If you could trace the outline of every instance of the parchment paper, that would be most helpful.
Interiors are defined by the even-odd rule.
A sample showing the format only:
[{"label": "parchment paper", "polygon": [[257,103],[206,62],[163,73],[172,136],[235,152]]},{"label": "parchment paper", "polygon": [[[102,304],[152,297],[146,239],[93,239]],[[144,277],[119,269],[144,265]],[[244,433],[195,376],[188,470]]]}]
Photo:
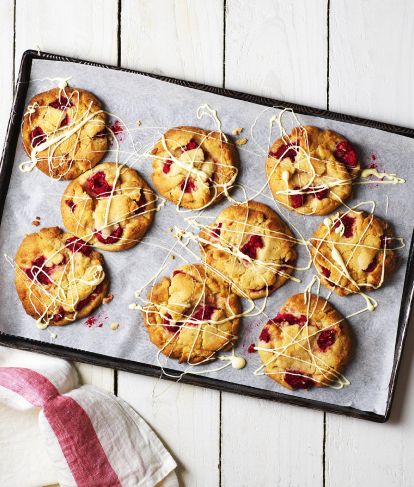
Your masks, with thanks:
[{"label": "parchment paper", "polygon": [[[406,248],[398,251],[399,263],[397,270],[379,290],[369,293],[380,302],[375,312],[367,312],[348,319],[354,335],[354,350],[344,373],[352,384],[339,391],[326,387],[302,391],[289,392],[265,376],[254,376],[253,372],[261,363],[258,353],[248,353],[249,344],[256,344],[265,319],[242,318],[235,352],[247,359],[247,366],[240,371],[230,367],[208,376],[213,378],[359,409],[384,414],[395,348],[395,341],[406,266],[413,228],[414,207],[412,203],[413,181],[414,140],[374,129],[306,116],[299,116],[301,123],[335,130],[347,137],[356,148],[363,166],[368,167],[374,162],[385,171],[406,179],[407,184],[393,185],[372,184],[355,186],[352,204],[372,200],[377,202],[375,214],[390,221],[396,237],[404,237]],[[212,119],[205,117],[200,121],[196,115],[198,107],[207,103],[217,111],[224,132],[229,135],[237,127],[243,127],[248,143],[239,150],[241,163],[238,181],[255,190],[260,189],[265,182],[264,163],[269,134],[269,118],[280,111],[276,109],[266,110],[261,106],[183,87],[142,76],[83,65],[34,59],[27,102],[36,94],[57,86],[42,78],[70,77],[69,86],[89,90],[103,102],[104,108],[128,123],[136,146],[142,152],[150,147],[167,128],[179,125],[192,125],[207,129],[215,129]],[[174,205],[167,201],[166,207],[156,214],[144,241],[127,251],[103,253],[111,281],[110,288],[115,300],[96,309],[97,324],[88,327],[84,319],[63,327],[49,327],[57,336],[55,343],[69,347],[155,365],[157,348],[151,343],[144,326],[141,312],[128,309],[128,305],[136,301],[133,293],[152,278],[168,254],[167,250],[149,244],[150,242],[170,247],[176,242],[168,229],[176,225],[186,229],[186,217],[195,216],[197,212],[178,214]],[[24,236],[47,226],[63,226],[59,207],[62,193],[69,182],[53,181],[36,169],[29,173],[22,173],[17,166],[27,159],[20,138],[1,225],[0,238],[0,330],[8,334],[47,342],[51,340],[49,331],[37,329],[35,320],[26,315],[15,291],[13,269],[2,255],[7,253],[13,258]],[[290,296],[303,291],[316,272],[313,267],[305,272],[295,271],[294,275],[302,280],[301,284],[289,281],[269,297],[266,313],[273,317]],[[324,217],[309,216],[305,217],[283,210],[282,217],[299,228],[306,239],[310,239]],[[330,302],[344,317],[365,307],[364,299],[359,295],[342,298],[333,293]],[[142,158],[134,166],[151,187],[151,159]],[[132,142],[122,133],[120,163],[132,152]],[[226,199],[205,211],[206,216],[217,216],[229,203]],[[166,275],[184,262],[178,256],[173,260],[167,259]],[[309,256],[305,247],[298,246],[299,266],[306,265]],[[261,195],[258,200],[277,210],[277,204]],[[186,369],[170,359],[166,367],[180,371]],[[175,250],[191,261],[196,262],[186,250],[176,246]],[[101,162],[115,161],[115,152],[109,151]],[[253,141],[249,129],[259,115],[254,131],[258,146]],[[30,225],[37,215],[41,217],[41,228]],[[224,364],[217,361],[203,369],[214,368]],[[237,199],[242,199],[241,190],[231,193]],[[110,330],[110,323],[120,323],[117,330]],[[389,195],[389,210],[386,216],[386,195]],[[322,287],[321,296],[326,297],[328,291]],[[280,135],[274,130],[273,140]],[[135,126],[140,119],[141,127]],[[370,211],[369,205],[363,208]]]}]

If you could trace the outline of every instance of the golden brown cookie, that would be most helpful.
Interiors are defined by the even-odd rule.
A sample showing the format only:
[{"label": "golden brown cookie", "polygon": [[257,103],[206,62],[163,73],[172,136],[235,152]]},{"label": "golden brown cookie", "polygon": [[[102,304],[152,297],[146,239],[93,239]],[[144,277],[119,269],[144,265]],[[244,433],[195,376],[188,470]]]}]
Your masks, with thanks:
[{"label": "golden brown cookie", "polygon": [[209,272],[213,272],[231,284],[234,293],[241,297],[247,297],[254,299],[266,296],[281,286],[289,277],[293,270],[297,254],[294,248],[296,241],[286,224],[280,219],[276,213],[264,204],[252,201],[247,204],[230,206],[223,211],[214,223],[203,228],[199,234],[200,242],[200,248],[203,258],[207,264]]},{"label": "golden brown cookie", "polygon": [[373,290],[381,286],[384,280],[393,272],[397,265],[398,257],[391,248],[393,233],[387,222],[373,215],[360,211],[349,211],[338,213],[323,222],[317,229],[310,243],[310,249],[313,262],[324,286],[335,291],[338,295],[343,296],[353,293]]},{"label": "golden brown cookie", "polygon": [[[55,89],[39,94],[32,98],[25,114],[22,132],[24,149],[29,157],[33,154],[40,170],[51,178],[67,180],[73,179],[94,166],[101,160],[107,148],[107,139],[105,127],[106,115],[102,109],[100,101],[89,92],[73,88]],[[37,152],[42,144],[50,142],[51,140],[55,141],[50,147],[46,147],[38,153]]]},{"label": "golden brown cookie", "polygon": [[275,318],[268,321],[260,333],[258,349],[267,376],[271,378],[287,389],[307,389],[311,386],[321,387],[336,381],[340,382],[340,373],[343,369],[351,353],[352,341],[350,330],[344,318],[325,300],[315,295],[301,293],[291,297],[281,309]]},{"label": "golden brown cookie", "polygon": [[341,205],[344,201],[352,196],[352,182],[358,175],[360,168],[360,164],[353,146],[341,135],[330,130],[321,130],[316,127],[305,126],[293,129],[291,134],[278,139],[272,146],[266,160],[266,176],[269,183],[269,187],[275,199],[286,208],[300,214],[326,215]]},{"label": "golden brown cookie", "polygon": [[237,152],[233,145],[225,141],[223,133],[207,131],[194,127],[181,126],[168,130],[156,144],[151,153],[154,157],[152,179],[160,194],[175,204],[191,209],[199,209],[222,199],[235,180],[237,174],[238,160]]},{"label": "golden brown cookie", "polygon": [[237,296],[229,292],[228,287],[222,282],[206,274],[205,270],[202,266],[192,264],[180,267],[173,272],[171,278],[163,277],[160,283],[156,284],[148,294],[149,304],[143,310],[144,320],[151,342],[157,346],[164,355],[170,358],[178,358],[180,363],[184,362],[195,364],[200,362],[213,360],[217,351],[225,351],[231,348],[237,338],[239,320],[237,316],[242,312]]},{"label": "golden brown cookie", "polygon": [[103,163],[91,170],[86,172],[70,183],[66,189],[61,202],[61,213],[65,227],[72,233],[102,250],[115,251],[125,250],[133,246],[143,237],[153,218],[155,207],[154,203],[155,199],[153,192],[134,169],[114,163]]},{"label": "golden brown cookie", "polygon": [[62,233],[59,227],[43,228],[39,233],[27,235],[18,249],[15,260],[16,266],[16,288],[20,299],[26,312],[42,324],[65,325],[73,322],[74,320],[88,316],[94,309],[98,307],[107,293],[109,285],[109,281],[103,269],[103,257],[81,240],[68,233]]}]

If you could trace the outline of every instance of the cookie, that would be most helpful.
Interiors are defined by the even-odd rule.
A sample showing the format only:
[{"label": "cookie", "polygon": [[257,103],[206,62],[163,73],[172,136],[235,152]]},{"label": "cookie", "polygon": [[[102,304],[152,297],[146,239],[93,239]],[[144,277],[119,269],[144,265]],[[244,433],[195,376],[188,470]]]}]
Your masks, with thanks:
[{"label": "cookie", "polygon": [[297,255],[294,248],[296,241],[286,224],[280,219],[276,213],[264,204],[252,201],[247,204],[230,206],[223,211],[217,219],[216,223],[203,227],[199,234],[200,244],[200,250],[209,270],[230,283],[234,293],[241,297],[247,297],[253,299],[262,298],[279,288],[289,277],[293,270]]},{"label": "cookie", "polygon": [[103,269],[103,257],[88,245],[71,234],[67,233],[62,233],[59,227],[43,228],[39,233],[27,235],[18,249],[15,260],[16,266],[16,277],[15,282],[18,295],[27,314],[38,320],[39,327],[43,327],[47,324],[56,325],[66,325],[77,319],[86,317],[99,306],[108,291],[109,281]]},{"label": "cookie", "polygon": [[272,146],[266,160],[266,175],[270,189],[275,199],[286,208],[300,214],[325,215],[333,211],[352,195],[352,182],[359,174],[360,164],[352,144],[339,134],[330,130],[321,130],[316,127],[305,126],[298,128],[294,128],[289,136],[285,136],[277,140]]},{"label": "cookie", "polygon": [[233,183],[237,175],[238,159],[237,151],[232,144],[226,142],[223,133],[207,131],[194,127],[183,126],[168,130],[156,144],[150,154],[154,156],[152,166],[154,170],[152,176],[153,183],[162,196],[177,205],[190,209],[199,209],[218,201],[222,199]]},{"label": "cookie", "polygon": [[192,364],[213,360],[217,351],[225,351],[232,347],[236,339],[241,309],[237,296],[229,291],[225,283],[207,275],[203,266],[191,264],[180,267],[173,272],[170,279],[165,276],[148,294],[149,304],[143,308],[144,322],[152,343],[156,345],[164,355],[170,358],[179,359],[179,363],[186,362]]},{"label": "cookie", "polygon": [[396,268],[398,259],[395,253],[391,248],[393,233],[387,222],[373,215],[360,211],[341,212],[325,220],[317,229],[310,243],[310,251],[313,262],[324,286],[335,291],[338,295],[343,296],[353,293],[370,291],[381,286],[384,281]]},{"label": "cookie", "polygon": [[133,246],[143,237],[153,218],[155,209],[155,197],[153,192],[134,169],[115,163],[104,163],[86,172],[70,183],[66,189],[61,201],[61,213],[66,229],[85,241],[102,250],[115,251],[125,250]]},{"label": "cookie", "polygon": [[326,301],[318,296],[300,293],[291,297],[281,309],[276,317],[265,324],[259,336],[258,351],[265,369],[265,374],[287,389],[307,389],[312,386],[321,387],[340,380],[340,373],[343,369],[351,353],[352,341],[350,330],[344,318]]},{"label": "cookie", "polygon": [[[67,180],[73,179],[94,166],[101,160],[107,148],[107,139],[105,126],[106,114],[102,109],[100,101],[87,91],[71,88],[55,89],[39,94],[32,98],[25,114],[22,132],[24,150],[40,170],[51,178]],[[25,164],[22,170],[28,170],[30,164]],[[51,145],[42,149],[43,144],[47,144],[53,141]]]}]

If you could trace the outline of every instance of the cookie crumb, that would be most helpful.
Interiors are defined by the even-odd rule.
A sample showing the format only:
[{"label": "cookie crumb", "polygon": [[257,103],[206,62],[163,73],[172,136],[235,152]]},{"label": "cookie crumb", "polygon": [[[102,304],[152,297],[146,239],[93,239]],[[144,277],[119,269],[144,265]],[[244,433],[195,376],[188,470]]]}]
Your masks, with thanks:
[{"label": "cookie crumb", "polygon": [[32,221],[32,225],[34,226],[38,226],[39,225],[39,221],[35,220],[36,221]]},{"label": "cookie crumb", "polygon": [[171,232],[173,231],[173,229],[171,226],[168,231]]},{"label": "cookie crumb", "polygon": [[113,141],[113,138],[110,136],[108,137],[109,141]]},{"label": "cookie crumb", "polygon": [[36,220],[40,220],[40,217],[38,216],[36,216]]},{"label": "cookie crumb", "polygon": [[104,298],[102,302],[104,303],[102,304],[106,304],[113,300],[113,295],[111,293],[107,293],[109,294]]},{"label": "cookie crumb", "polygon": [[137,121],[137,126],[140,126],[141,124],[141,122],[139,121]]},{"label": "cookie crumb", "polygon": [[240,139],[235,141],[236,144],[239,145],[245,145],[247,143],[247,139],[243,138],[245,139]]},{"label": "cookie crumb", "polygon": [[233,130],[232,134],[234,135],[238,135],[242,132],[243,128],[239,127],[237,127],[237,128]]},{"label": "cookie crumb", "polygon": [[170,257],[170,259],[174,260],[175,258],[173,254],[171,254]]},{"label": "cookie crumb", "polygon": [[113,323],[112,325],[111,323],[110,329],[113,330],[117,329],[119,326],[119,324],[117,323]]}]

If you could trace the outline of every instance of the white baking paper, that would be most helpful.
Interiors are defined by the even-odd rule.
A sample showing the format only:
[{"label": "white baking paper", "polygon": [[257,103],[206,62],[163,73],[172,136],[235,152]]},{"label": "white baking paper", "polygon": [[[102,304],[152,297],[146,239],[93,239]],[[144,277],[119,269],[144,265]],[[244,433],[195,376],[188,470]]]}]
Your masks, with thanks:
[{"label": "white baking paper", "polygon": [[[380,302],[377,310],[358,315],[348,320],[354,335],[353,353],[344,371],[351,384],[339,391],[328,387],[289,392],[267,377],[252,375],[261,363],[258,353],[248,353],[248,346],[256,343],[265,318],[242,318],[235,353],[246,358],[247,366],[238,371],[230,367],[207,375],[212,378],[354,408],[384,414],[392,368],[401,299],[414,219],[413,191],[414,171],[414,140],[375,129],[307,116],[298,116],[301,123],[335,130],[347,137],[354,145],[365,168],[375,163],[380,169],[406,179],[406,184],[393,185],[371,184],[355,186],[353,204],[374,199],[377,204],[375,214],[390,221],[396,237],[404,237],[406,248],[398,251],[399,263],[397,270],[379,290],[369,293]],[[35,60],[33,64],[27,102],[36,94],[56,86],[44,78],[72,77],[68,86],[89,90],[102,101],[105,109],[127,122],[138,150],[141,154],[152,145],[167,128],[180,125],[198,126],[205,129],[216,129],[210,117],[197,118],[197,108],[206,103],[217,111],[224,132],[230,135],[236,127],[243,127],[248,143],[239,149],[240,161],[239,182],[257,191],[266,183],[264,166],[269,134],[269,119],[280,111],[257,105],[187,88],[139,75],[72,63]],[[139,303],[133,293],[153,277],[168,254],[167,250],[150,244],[172,247],[176,241],[168,230],[176,225],[182,228],[187,228],[186,216],[195,216],[197,212],[177,213],[175,206],[169,202],[156,216],[142,243],[127,251],[103,253],[111,281],[110,292],[115,296],[112,302],[95,311],[96,323],[89,327],[84,319],[67,326],[38,330],[35,320],[26,315],[17,296],[14,284],[14,270],[4,257],[0,258],[0,331],[12,335],[50,342],[73,348],[155,365],[157,348],[150,342],[141,313],[127,308],[132,303]],[[49,226],[63,226],[60,211],[61,195],[69,182],[53,181],[36,169],[29,173],[22,173],[17,166],[27,159],[20,138],[1,224],[0,237],[1,253],[14,257],[24,235]],[[289,281],[269,297],[266,311],[272,318],[290,296],[303,291],[315,273],[313,268],[304,272],[295,271],[294,275],[302,280],[301,284]],[[267,204],[300,229],[305,239],[310,239],[324,217],[298,215],[280,208],[267,197],[271,194],[267,190],[257,200]],[[344,317],[365,307],[364,299],[357,295],[341,298],[333,292],[330,302]],[[151,187],[151,158],[134,158],[130,161]],[[120,137],[120,162],[124,162],[133,149],[131,140],[124,132]],[[205,216],[217,216],[230,202],[225,200],[206,210]],[[167,259],[166,275],[183,263],[178,254],[174,260]],[[306,265],[309,256],[305,247],[298,246],[299,266]],[[187,250],[176,245],[175,251],[191,261],[196,261]],[[116,153],[114,145],[101,162],[114,162]],[[167,368],[183,371],[186,367],[169,359]],[[30,225],[36,216],[40,216],[41,228]],[[216,368],[224,363],[216,361],[202,369]],[[237,199],[244,199],[239,188],[231,194]],[[257,145],[253,140],[250,129],[259,116],[253,132]],[[110,330],[111,323],[119,323],[119,329]],[[49,330],[57,334],[57,339],[51,339]],[[321,295],[325,297],[329,292],[322,287]],[[289,132],[293,125],[288,122],[285,126]],[[389,209],[386,215],[387,195],[389,199]],[[279,136],[275,129],[272,141]],[[363,209],[370,211],[369,205]]]}]

